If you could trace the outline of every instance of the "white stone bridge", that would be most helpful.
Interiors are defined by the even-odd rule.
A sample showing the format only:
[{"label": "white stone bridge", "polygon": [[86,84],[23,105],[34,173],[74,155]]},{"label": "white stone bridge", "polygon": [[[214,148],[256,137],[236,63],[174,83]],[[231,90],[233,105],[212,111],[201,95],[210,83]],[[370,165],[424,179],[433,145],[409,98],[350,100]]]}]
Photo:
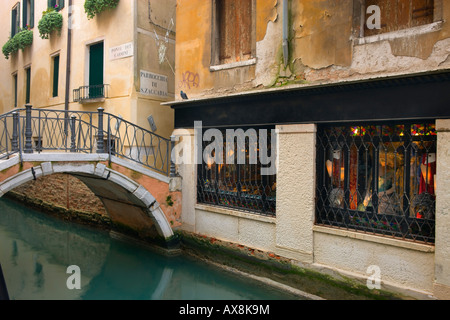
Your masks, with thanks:
[{"label": "white stone bridge", "polygon": [[157,241],[161,244],[170,247],[173,243],[173,229],[181,212],[181,192],[170,187],[172,179],[176,179],[170,154],[173,146],[172,140],[164,138],[113,115],[105,113],[100,107],[97,112],[66,111],[35,109],[28,105],[23,109],[18,109],[0,116],[0,197],[22,184],[58,173],[70,174],[81,180],[95,195],[101,199],[110,218],[113,223],[145,240]]}]

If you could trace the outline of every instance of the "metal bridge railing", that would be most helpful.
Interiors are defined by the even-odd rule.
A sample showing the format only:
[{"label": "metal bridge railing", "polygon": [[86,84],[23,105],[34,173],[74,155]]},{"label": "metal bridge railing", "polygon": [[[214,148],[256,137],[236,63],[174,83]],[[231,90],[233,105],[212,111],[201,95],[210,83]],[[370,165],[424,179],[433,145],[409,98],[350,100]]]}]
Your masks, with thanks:
[{"label": "metal bridge railing", "polygon": [[104,153],[134,162],[168,176],[174,172],[174,164],[171,160],[171,152],[175,142],[163,137],[112,114],[106,113],[102,108],[98,108],[97,112],[81,111],[73,111],[41,109],[33,109],[31,105],[26,105],[26,108],[19,109],[0,115],[0,160],[7,159],[17,153],[21,158],[22,154],[49,152],[96,153]]}]

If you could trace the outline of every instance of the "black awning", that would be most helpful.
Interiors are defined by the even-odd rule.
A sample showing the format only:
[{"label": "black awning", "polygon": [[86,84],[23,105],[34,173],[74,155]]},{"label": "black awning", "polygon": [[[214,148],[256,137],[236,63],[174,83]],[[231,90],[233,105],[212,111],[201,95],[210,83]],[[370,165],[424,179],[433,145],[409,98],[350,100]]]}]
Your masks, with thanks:
[{"label": "black awning", "polygon": [[216,98],[187,101],[172,104],[175,114],[175,128],[192,128],[195,121],[202,121],[203,127],[270,125],[279,124],[306,123],[319,123],[353,121],[396,120],[450,118],[450,70],[445,70],[418,74],[322,85],[302,87],[291,89],[270,90],[257,93],[241,94]]}]

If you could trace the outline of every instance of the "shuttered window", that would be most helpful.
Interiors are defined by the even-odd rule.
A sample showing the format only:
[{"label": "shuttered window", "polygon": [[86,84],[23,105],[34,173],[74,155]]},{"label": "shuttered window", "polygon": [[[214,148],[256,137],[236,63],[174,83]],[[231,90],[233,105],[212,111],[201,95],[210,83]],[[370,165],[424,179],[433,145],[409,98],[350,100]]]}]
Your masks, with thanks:
[{"label": "shuttered window", "polygon": [[218,29],[219,63],[222,64],[247,60],[251,59],[252,53],[252,0],[218,0],[216,6]]},{"label": "shuttered window", "polygon": [[58,11],[64,8],[65,2],[64,0],[47,0],[48,2],[48,7],[54,8]]},{"label": "shuttered window", "polygon": [[20,3],[19,3],[12,9],[11,14],[11,38],[16,34],[19,32],[20,26]]},{"label": "shuttered window", "polygon": [[22,27],[26,29],[29,28],[33,28],[34,26],[34,0],[24,0],[23,3],[23,23]]},{"label": "shuttered window", "polygon": [[376,5],[379,6],[381,15],[381,29],[369,29],[366,23],[365,28],[364,35],[368,36],[395,31],[414,27],[427,24],[434,22],[435,0],[365,0],[366,8],[372,5]]}]

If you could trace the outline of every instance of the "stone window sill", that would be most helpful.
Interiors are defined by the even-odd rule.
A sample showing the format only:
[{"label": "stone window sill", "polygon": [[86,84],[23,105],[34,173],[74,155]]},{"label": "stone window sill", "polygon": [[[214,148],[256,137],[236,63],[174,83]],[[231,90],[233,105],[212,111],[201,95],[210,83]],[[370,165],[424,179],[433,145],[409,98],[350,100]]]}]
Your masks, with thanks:
[{"label": "stone window sill", "polygon": [[443,25],[443,21],[438,21],[433,23],[425,25],[392,32],[360,38],[354,38],[354,45],[361,45],[373,43],[398,39],[405,38],[413,36],[435,32],[441,30]]},{"label": "stone window sill", "polygon": [[217,71],[224,70],[241,67],[246,66],[248,66],[256,64],[256,58],[252,58],[252,59],[225,64],[210,66],[210,71],[212,72]]},{"label": "stone window sill", "polygon": [[378,235],[372,234],[368,234],[360,232],[341,229],[323,226],[313,225],[313,231],[316,232],[355,239],[364,241],[397,247],[428,253],[434,253],[436,248],[432,245],[430,245],[397,239],[385,237]]}]

